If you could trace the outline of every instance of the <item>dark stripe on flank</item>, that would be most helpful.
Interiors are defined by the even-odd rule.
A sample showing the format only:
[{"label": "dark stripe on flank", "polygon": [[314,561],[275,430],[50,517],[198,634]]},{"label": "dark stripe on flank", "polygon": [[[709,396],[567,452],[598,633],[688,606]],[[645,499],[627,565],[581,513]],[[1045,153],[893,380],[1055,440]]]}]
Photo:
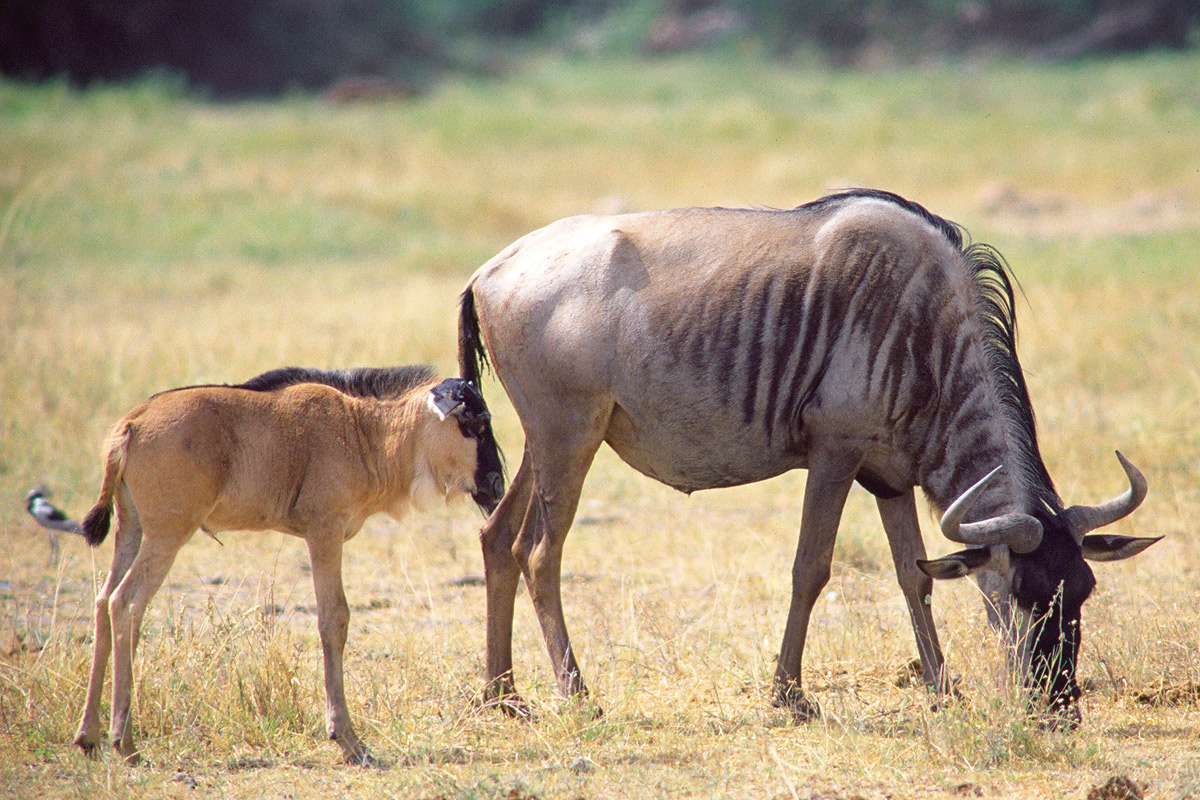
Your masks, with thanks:
[{"label": "dark stripe on flank", "polygon": [[[799,345],[797,338],[801,328],[801,324],[807,312],[803,304],[804,283],[798,275],[791,273],[786,277],[779,303],[779,311],[775,336],[775,354],[765,416],[768,432],[768,439],[773,438],[782,385],[789,364]],[[801,353],[795,371],[799,372],[803,365],[805,353]]]},{"label": "dark stripe on flank", "polygon": [[763,339],[766,326],[766,318],[771,313],[774,290],[777,280],[777,276],[771,276],[764,287],[755,296],[754,313],[744,376],[747,386],[743,401],[743,422],[748,425],[753,421],[757,400],[759,379],[763,366]]}]

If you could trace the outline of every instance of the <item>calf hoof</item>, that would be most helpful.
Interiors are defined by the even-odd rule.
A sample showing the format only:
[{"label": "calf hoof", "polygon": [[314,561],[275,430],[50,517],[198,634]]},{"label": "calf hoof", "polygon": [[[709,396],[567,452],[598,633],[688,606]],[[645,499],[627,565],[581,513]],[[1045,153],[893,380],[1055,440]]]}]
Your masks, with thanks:
[{"label": "calf hoof", "polygon": [[793,724],[806,724],[820,719],[822,713],[819,704],[808,696],[799,686],[792,684],[785,687],[777,687],[773,707],[786,709],[790,712]]},{"label": "calf hoof", "polygon": [[366,767],[376,766],[377,762],[370,753],[369,749],[358,737],[352,729],[345,733],[339,734],[335,729],[327,730],[328,739],[334,742],[341,748],[343,757],[343,764]]},{"label": "calf hoof", "polygon": [[119,740],[112,743],[113,748],[128,766],[136,766],[142,763],[142,757],[135,747],[131,745],[123,745]]},{"label": "calf hoof", "polygon": [[99,757],[99,736],[96,734],[90,734],[81,730],[76,736],[73,743],[89,758],[95,759]]},{"label": "calf hoof", "polygon": [[370,753],[369,749],[364,746],[356,752],[346,751],[343,755],[343,762],[348,765],[366,768],[382,768],[383,765]]}]

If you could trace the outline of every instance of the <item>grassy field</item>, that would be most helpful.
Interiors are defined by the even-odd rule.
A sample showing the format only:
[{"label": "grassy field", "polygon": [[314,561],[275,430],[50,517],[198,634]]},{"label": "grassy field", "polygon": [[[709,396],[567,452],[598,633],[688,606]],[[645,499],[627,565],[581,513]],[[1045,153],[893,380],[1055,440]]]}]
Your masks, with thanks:
[{"label": "grassy field", "polygon": [[[1200,55],[1158,56],[1066,66],[958,65],[890,72],[836,73],[733,54],[638,63],[531,58],[502,81],[456,81],[416,100],[335,106],[303,96],[268,104],[209,105],[162,81],[86,91],[0,83],[0,795],[14,797],[511,798],[1081,798],[1116,775],[1144,784],[1147,798],[1200,797],[1200,279]],[[92,601],[112,553],[65,537],[59,562],[21,506],[26,490],[43,481],[61,506],[82,517],[98,493],[100,444],[109,425],[148,394],[174,385],[237,381],[282,364],[340,367],[425,362],[453,372],[455,295],[476,266],[517,236],[561,216],[588,211],[714,204],[789,207],[849,184],[893,189],[964,225],[1005,252],[1023,286],[1022,350],[1048,465],[1068,503],[1106,500],[1124,485],[1112,449],[1121,448],[1149,477],[1150,499],[1114,532],[1167,537],[1137,560],[1095,567],[1100,585],[1084,610],[1084,727],[1074,734],[1050,732],[1025,719],[974,587],[940,584],[935,599],[945,651],[967,699],[937,714],[907,668],[916,651],[872,502],[856,489],[844,518],[833,579],[814,615],[805,678],[827,713],[818,724],[794,728],[768,697],[786,607],[804,475],[684,498],[600,453],[566,552],[565,611],[586,677],[608,714],[598,722],[559,700],[527,597],[518,597],[516,679],[538,715],[531,725],[474,708],[484,670],[479,514],[464,506],[400,522],[373,519],[347,549],[345,573],[353,613],[346,669],[351,712],[385,769],[349,769],[323,735],[323,691],[311,585],[302,544],[271,532],[193,539],[148,614],[136,671],[135,724],[147,765],[87,760],[71,746],[90,658]],[[498,386],[485,386],[510,460],[520,455],[520,429]],[[927,519],[930,551],[951,551]]]}]

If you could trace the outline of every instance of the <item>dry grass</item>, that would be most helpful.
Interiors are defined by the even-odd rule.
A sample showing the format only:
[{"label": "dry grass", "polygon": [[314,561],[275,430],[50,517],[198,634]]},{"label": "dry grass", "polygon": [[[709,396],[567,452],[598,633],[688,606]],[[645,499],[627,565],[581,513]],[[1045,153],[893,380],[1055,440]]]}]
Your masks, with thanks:
[{"label": "dry grass", "polygon": [[[1200,292],[1194,274],[1200,235],[1200,58],[1174,55],[1070,68],[986,67],[866,75],[805,73],[743,61],[670,60],[649,66],[538,61],[502,84],[454,84],[416,102],[332,109],[303,98],[270,105],[209,106],[158,84],[85,92],[0,86],[0,508],[0,793],[16,797],[497,797],[1077,797],[1119,773],[1148,784],[1148,798],[1194,797],[1199,793],[1200,553],[1194,522],[1200,514]],[[323,730],[319,647],[303,547],[276,533],[197,537],[183,552],[149,614],[138,665],[135,716],[148,767],[86,761],[71,745],[90,656],[90,606],[112,551],[67,539],[57,565],[20,505],[26,488],[44,480],[64,507],[82,516],[98,491],[100,442],[109,424],[150,392],[185,383],[238,380],[285,363],[331,366],[428,362],[452,371],[454,298],[472,268],[515,237],[555,217],[606,206],[642,208],[687,204],[794,205],[844,183],[894,188],[961,222],[1008,254],[1025,289],[1023,351],[1049,466],[1068,501],[1091,502],[1121,490],[1114,446],[1131,456],[1150,477],[1151,499],[1119,532],[1168,536],[1135,562],[1097,566],[1099,588],[1084,610],[1085,727],[1074,735],[1044,731],[1024,718],[972,585],[939,586],[936,603],[945,650],[968,699],[936,714],[905,668],[915,649],[871,502],[856,492],[845,515],[834,576],[814,618],[805,679],[827,710],[821,723],[797,729],[769,705],[768,688],[785,609],[804,476],[684,498],[639,476],[604,451],[593,469],[566,555],[565,611],[586,674],[607,715],[597,722],[557,698],[528,600],[518,598],[516,675],[538,718],[520,724],[473,707],[482,676],[483,606],[475,511],[462,507],[400,523],[374,519],[347,549],[346,578],[354,610],[346,670],[352,712],[387,770],[345,769]],[[520,431],[497,386],[487,386],[510,459],[520,454]],[[930,528],[930,549],[950,550]]]}]

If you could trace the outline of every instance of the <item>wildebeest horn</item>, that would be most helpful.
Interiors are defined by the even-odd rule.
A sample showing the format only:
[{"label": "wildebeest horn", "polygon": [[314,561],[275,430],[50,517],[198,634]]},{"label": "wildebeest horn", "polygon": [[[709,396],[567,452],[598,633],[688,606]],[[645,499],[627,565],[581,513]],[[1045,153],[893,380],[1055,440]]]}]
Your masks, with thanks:
[{"label": "wildebeest horn", "polygon": [[1148,484],[1141,472],[1117,450],[1116,454],[1129,480],[1130,488],[1120,496],[1107,502],[1092,506],[1072,506],[1063,512],[1070,532],[1077,542],[1081,542],[1085,534],[1121,519],[1134,511],[1143,502],[1148,490]]},{"label": "wildebeest horn", "polygon": [[1028,553],[1037,548],[1040,543],[1043,531],[1041,523],[1035,518],[1026,514],[1014,513],[969,523],[963,523],[962,519],[982,493],[992,484],[1003,469],[1001,464],[960,495],[943,514],[940,524],[943,535],[950,540],[964,544],[978,546],[988,546],[996,544],[1006,544],[1016,553]]}]

